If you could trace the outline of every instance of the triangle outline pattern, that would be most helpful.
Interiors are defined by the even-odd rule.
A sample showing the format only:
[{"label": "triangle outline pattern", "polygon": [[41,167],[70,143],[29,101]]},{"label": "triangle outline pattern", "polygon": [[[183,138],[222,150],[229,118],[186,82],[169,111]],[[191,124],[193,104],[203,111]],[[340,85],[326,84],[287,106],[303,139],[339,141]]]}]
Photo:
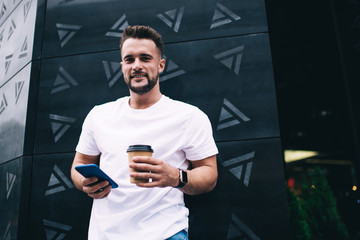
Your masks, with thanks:
[{"label": "triangle outline pattern", "polygon": [[11,237],[11,233],[10,229],[11,225],[11,222],[9,222],[7,226],[2,239],[6,240],[10,240],[12,239]]},{"label": "triangle outline pattern", "polygon": [[186,73],[186,71],[182,70],[175,62],[170,59],[169,59],[164,55],[163,57],[166,61],[167,63],[167,67],[166,65],[165,70],[160,76],[160,80],[158,81],[162,82],[176,77],[182,75]]},{"label": "triangle outline pattern", "polygon": [[236,47],[222,52],[214,55],[215,59],[219,60],[221,63],[229,69],[233,71],[236,75],[239,75],[241,63],[243,55],[244,45],[243,45]]},{"label": "triangle outline pattern", "polygon": [[11,64],[12,59],[13,55],[14,54],[11,54],[5,57],[5,73],[6,75],[8,71]]},{"label": "triangle outline pattern", "polygon": [[55,164],[52,171],[50,176],[45,194],[45,196],[51,195],[57,193],[64,191],[68,189],[74,188],[73,184],[70,181],[60,169],[56,164]]},{"label": "triangle outline pattern", "polygon": [[126,19],[126,14],[123,14],[115,23],[110,29],[111,30],[107,32],[106,31],[105,36],[121,38],[122,36],[122,34],[125,29],[129,24],[127,20]]},{"label": "triangle outline pattern", "polygon": [[230,23],[234,21],[237,21],[241,19],[242,18],[233,12],[231,10],[220,3],[218,2],[216,5],[213,16],[211,26],[210,24],[210,29],[216,28]]},{"label": "triangle outline pattern", "polygon": [[255,151],[253,151],[246,154],[241,155],[237,157],[227,160],[221,162],[222,165],[226,168],[227,168],[240,182],[243,175],[244,177],[242,183],[247,187],[249,187],[250,179],[251,177],[254,160],[255,155]]},{"label": "triangle outline pattern", "polygon": [[233,213],[232,212],[231,221],[229,225],[227,237],[227,240],[233,239],[234,237],[245,236],[241,239],[248,240],[261,240],[261,238],[254,233],[250,228]]},{"label": "triangle outline pattern", "polygon": [[3,111],[7,108],[8,104],[5,96],[5,93],[3,93],[3,98],[1,99],[0,106],[0,114],[4,112]]},{"label": "triangle outline pattern", "polygon": [[64,239],[67,235],[67,233],[71,231],[72,227],[72,226],[64,224],[57,222],[52,221],[45,219],[43,219],[43,227],[44,225],[47,240],[60,240]]},{"label": "triangle outline pattern", "polygon": [[4,2],[3,1],[0,9],[0,20],[5,14],[5,13],[7,10],[6,6]]},{"label": "triangle outline pattern", "polygon": [[30,0],[24,4],[23,8],[24,18],[24,22],[25,22],[29,13],[31,7],[32,1],[33,0]]},{"label": "triangle outline pattern", "polygon": [[185,7],[183,6],[178,9],[172,9],[165,12],[163,13],[165,14],[160,13],[156,15],[157,17],[169,27],[173,29],[173,31],[177,33],[179,30],[184,13],[185,9]]},{"label": "triangle outline pattern", "polygon": [[246,122],[250,121],[251,119],[243,113],[235,106],[228,100],[224,98],[222,109],[221,108],[219,119],[219,123],[217,127],[217,131],[222,130],[227,128],[232,127],[241,123],[241,121]]},{"label": "triangle outline pattern", "polygon": [[22,47],[20,51],[19,57],[17,58],[22,58],[27,56],[28,46],[27,41],[27,37],[26,37],[23,43]]},{"label": "triangle outline pattern", "polygon": [[16,28],[16,25],[13,19],[12,18],[10,28],[9,29],[8,36],[7,40],[9,40],[14,32]]},{"label": "triangle outline pattern", "polygon": [[67,131],[71,126],[71,124],[75,122],[77,120],[74,118],[63,116],[53,114],[49,114],[50,123],[52,127],[52,130],[51,128],[54,137],[54,141],[55,143],[59,141],[61,138]]},{"label": "triangle outline pattern", "polygon": [[16,175],[9,172],[7,172],[6,175],[6,183],[7,199],[8,199],[12,190],[16,179]]},{"label": "triangle outline pattern", "polygon": [[117,62],[106,61],[102,61],[106,77],[109,82],[108,85],[111,89],[113,87],[116,82],[120,79],[123,74],[121,68],[121,64]]},{"label": "triangle outline pattern", "polygon": [[1,30],[0,37],[0,50],[1,48],[4,35],[4,30],[5,30],[4,28],[2,32]]},{"label": "triangle outline pattern", "polygon": [[62,48],[65,46],[82,27],[81,25],[75,25],[58,23],[56,25],[61,47]]},{"label": "triangle outline pattern", "polygon": [[72,76],[61,66],[60,65],[58,72],[58,73],[54,82],[53,87],[51,91],[51,94],[53,94],[64,90],[69,88],[77,86],[78,84]]},{"label": "triangle outline pattern", "polygon": [[15,85],[15,100],[16,98],[15,104],[17,104],[19,98],[23,88],[24,84],[25,81],[19,81],[21,82],[16,82]]}]

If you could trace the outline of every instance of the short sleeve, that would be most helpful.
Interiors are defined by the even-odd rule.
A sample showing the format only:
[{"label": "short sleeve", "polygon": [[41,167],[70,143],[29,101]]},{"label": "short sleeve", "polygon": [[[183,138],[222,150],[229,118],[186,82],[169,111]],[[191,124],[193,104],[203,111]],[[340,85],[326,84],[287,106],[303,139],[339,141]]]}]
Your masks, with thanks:
[{"label": "short sleeve", "polygon": [[100,154],[100,151],[96,143],[94,136],[94,126],[93,122],[95,117],[96,107],[89,112],[89,113],[85,119],[82,127],[82,131],[76,149],[77,152],[89,155],[95,156]]},{"label": "short sleeve", "polygon": [[197,108],[194,109],[196,110],[192,112],[187,121],[186,126],[186,134],[184,150],[187,159],[191,161],[197,160],[201,160],[206,158],[217,154],[218,152],[213,136],[212,129],[210,121],[207,116],[207,115]]}]

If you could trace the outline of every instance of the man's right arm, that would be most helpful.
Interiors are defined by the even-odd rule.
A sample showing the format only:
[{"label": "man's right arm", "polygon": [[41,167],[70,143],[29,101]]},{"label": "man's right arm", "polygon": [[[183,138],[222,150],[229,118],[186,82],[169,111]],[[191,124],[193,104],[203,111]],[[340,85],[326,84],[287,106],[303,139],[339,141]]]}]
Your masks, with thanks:
[{"label": "man's right arm", "polygon": [[83,153],[76,152],[76,154],[74,158],[71,170],[71,177],[73,182],[77,189],[84,192],[88,194],[88,196],[97,199],[106,197],[110,192],[111,190],[111,185],[106,181],[100,182],[94,185],[98,180],[96,177],[85,178],[78,172],[75,169],[76,166],[87,164],[98,164],[99,162],[99,155],[94,156],[82,154]]}]

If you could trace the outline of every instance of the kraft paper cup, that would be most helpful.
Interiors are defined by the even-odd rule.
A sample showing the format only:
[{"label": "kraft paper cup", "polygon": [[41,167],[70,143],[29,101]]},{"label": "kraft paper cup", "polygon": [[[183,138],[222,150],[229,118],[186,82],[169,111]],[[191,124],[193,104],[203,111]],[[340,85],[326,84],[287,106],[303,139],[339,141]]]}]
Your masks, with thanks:
[{"label": "kraft paper cup", "polygon": [[[127,150],[128,156],[129,164],[133,162],[132,159],[135,156],[147,156],[152,157],[153,149],[148,145],[130,145]],[[142,179],[134,178],[130,177],[130,182],[133,183],[145,183],[150,181],[147,179]],[[133,172],[138,172],[131,168],[129,168],[130,173]]]}]

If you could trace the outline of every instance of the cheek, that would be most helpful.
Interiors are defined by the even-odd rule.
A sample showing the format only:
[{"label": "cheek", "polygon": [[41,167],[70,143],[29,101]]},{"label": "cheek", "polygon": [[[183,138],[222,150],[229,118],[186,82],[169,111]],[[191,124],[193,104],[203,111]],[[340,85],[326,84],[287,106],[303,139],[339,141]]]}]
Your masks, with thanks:
[{"label": "cheek", "polygon": [[121,70],[122,72],[122,77],[127,83],[128,80],[130,75],[129,74],[128,70],[126,68]]},{"label": "cheek", "polygon": [[124,75],[125,75],[129,72],[129,68],[127,67],[122,67],[122,69],[121,69]]}]

